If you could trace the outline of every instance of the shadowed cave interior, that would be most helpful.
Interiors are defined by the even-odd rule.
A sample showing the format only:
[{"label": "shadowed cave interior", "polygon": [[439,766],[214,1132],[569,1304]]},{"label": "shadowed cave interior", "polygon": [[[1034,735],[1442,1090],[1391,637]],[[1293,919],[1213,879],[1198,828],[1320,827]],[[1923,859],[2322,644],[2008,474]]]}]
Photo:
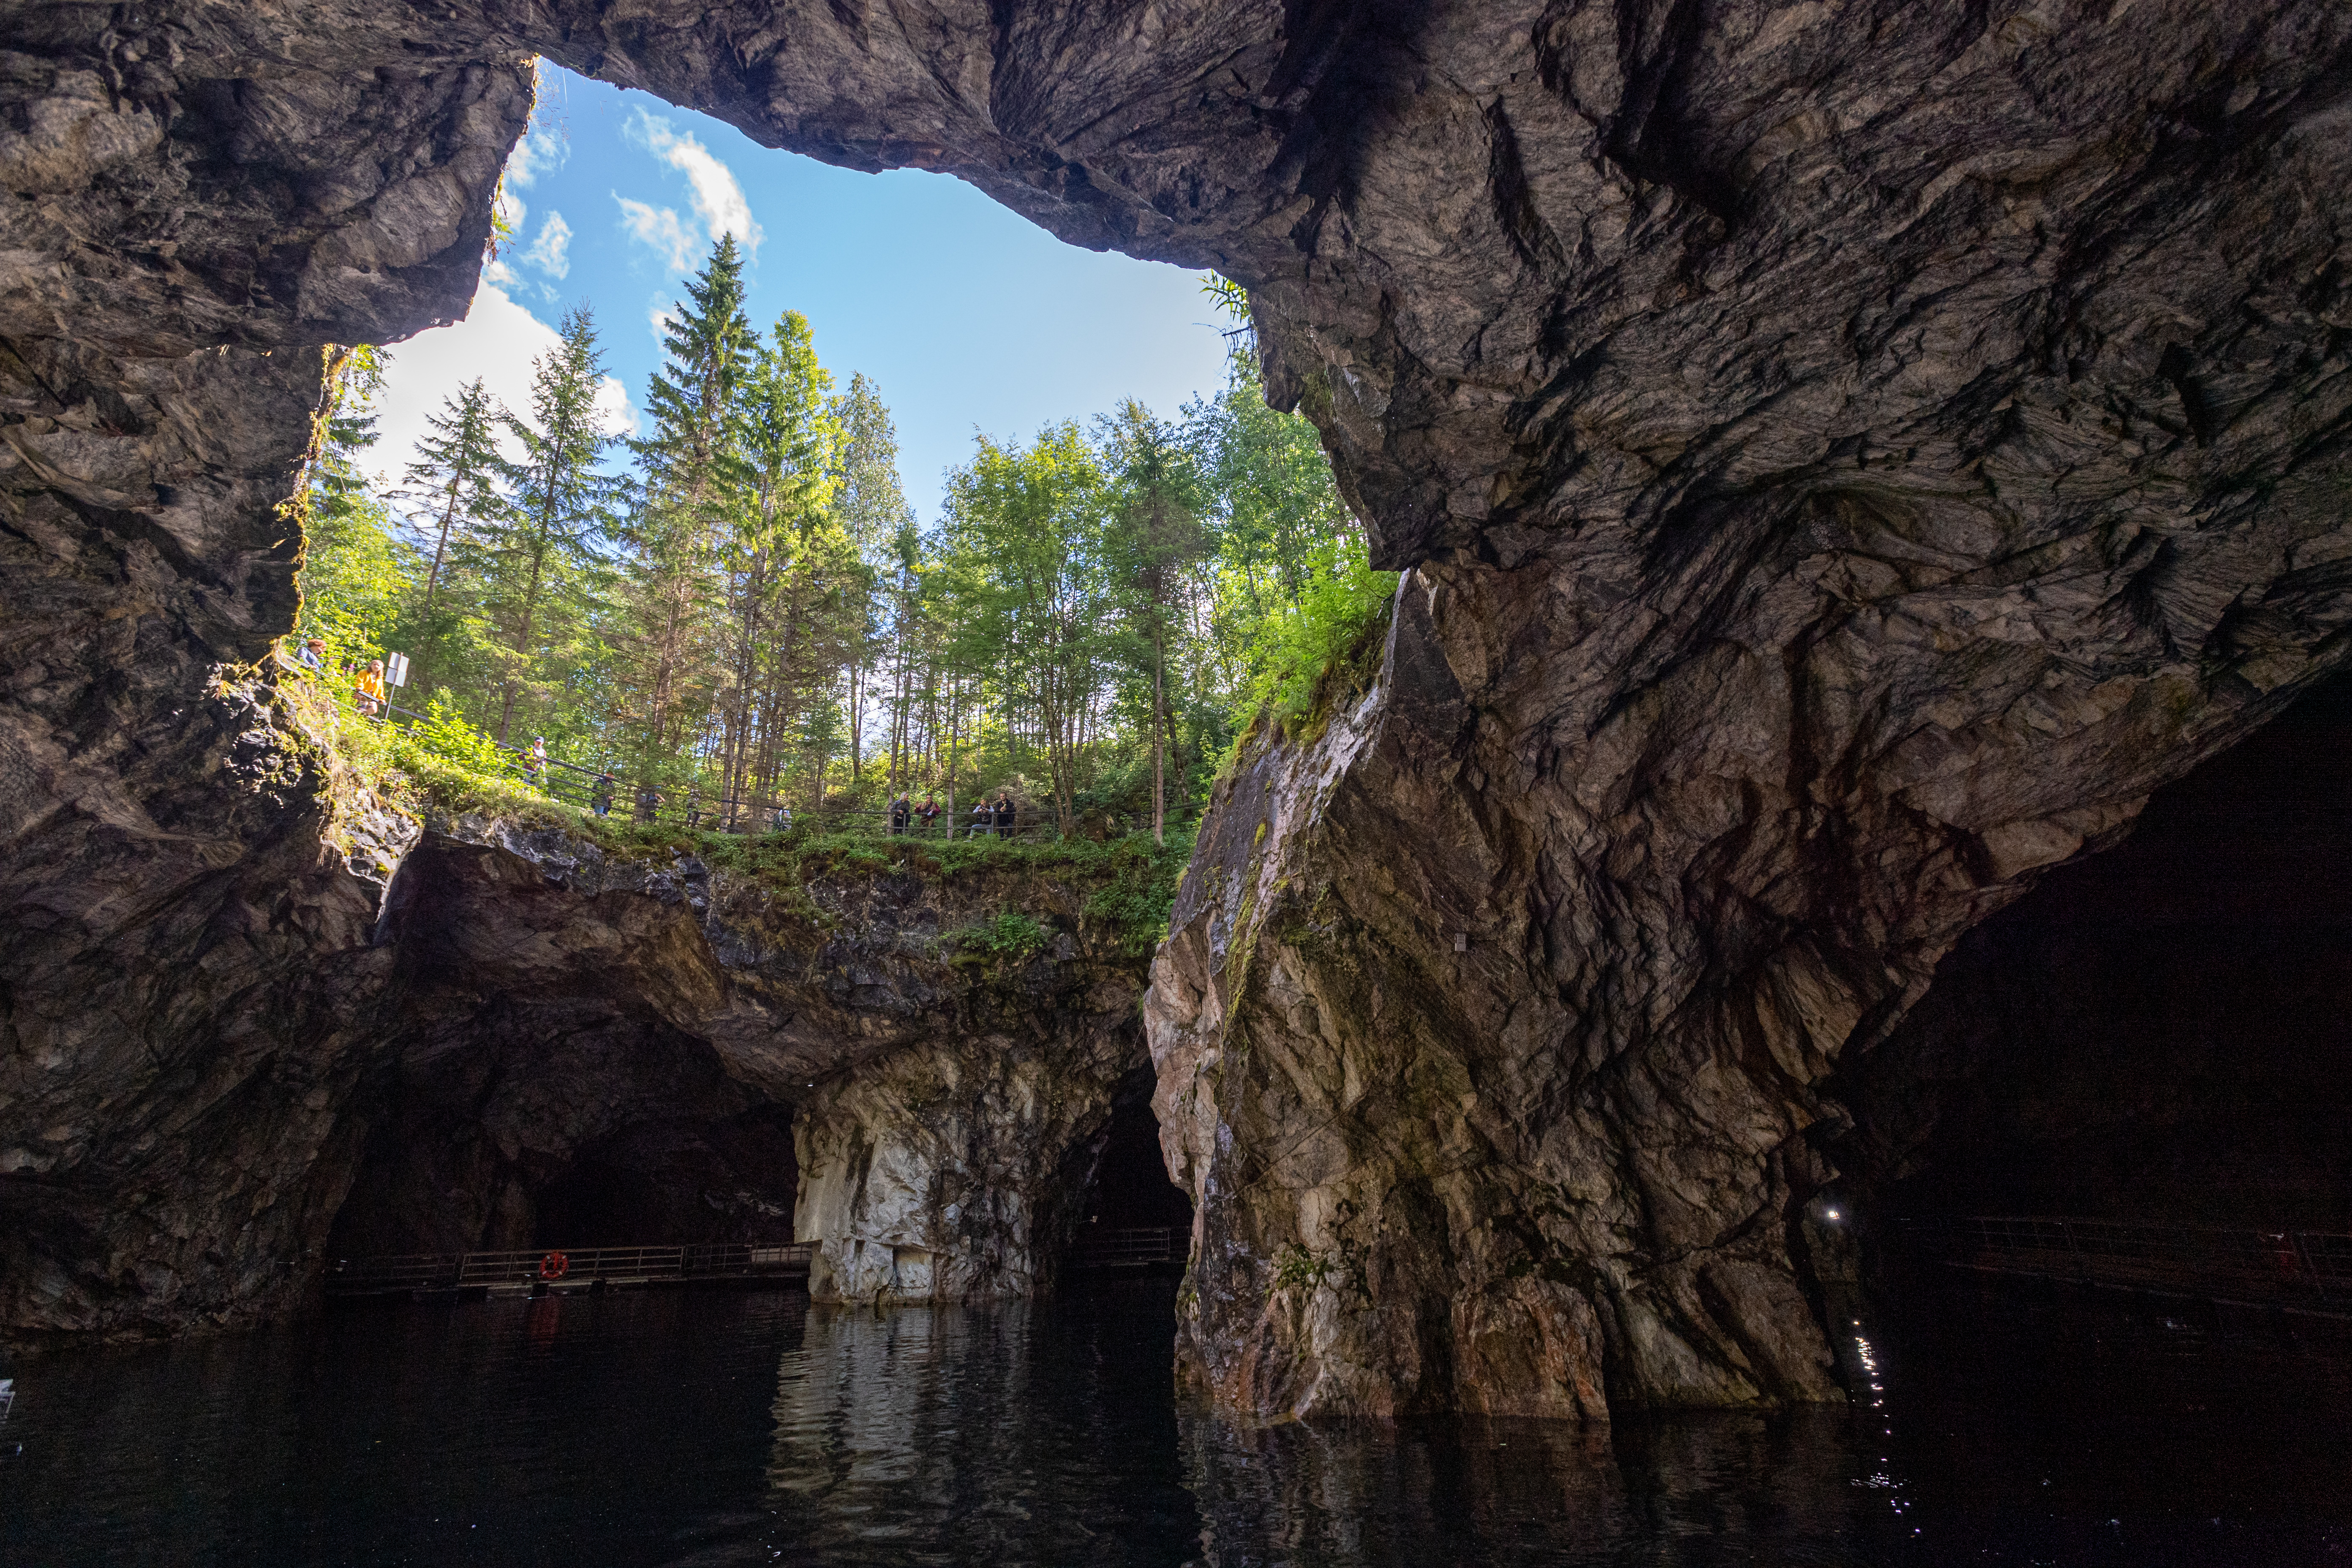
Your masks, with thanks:
[{"label": "shadowed cave interior", "polygon": [[1143,1067],[1126,1076],[1115,1094],[1111,1117],[1098,1136],[1099,1152],[1083,1190],[1076,1233],[1082,1241],[1089,1228],[1098,1231],[1150,1226],[1190,1227],[1192,1211],[1189,1196],[1169,1178],[1150,1100],[1154,1081],[1150,1069]]},{"label": "shadowed cave interior", "polygon": [[[663,1026],[615,1021],[530,1019],[500,1012],[470,1038],[410,1053],[376,1084],[358,1168],[330,1237],[329,1258],[660,1243],[778,1243],[794,1240],[796,1177],[792,1107],[759,1101],[724,1075],[707,1045]],[[1061,1162],[1061,1184],[1071,1239],[1131,1226],[1190,1226],[1191,1204],[1165,1173],[1147,1067],[1122,1080],[1108,1120]]]},{"label": "shadowed cave interior", "polygon": [[507,1016],[503,1012],[472,1035],[410,1050],[372,1088],[362,1155],[329,1239],[329,1258],[605,1245],[790,1241],[797,1176],[790,1108],[761,1100],[725,1076],[708,1044],[656,1023]]},{"label": "shadowed cave interior", "polygon": [[[1822,1142],[1866,1215],[2046,1214],[2252,1228],[2352,1229],[2352,1056],[2344,1033],[2352,978],[2352,679],[2308,692],[2274,723],[2157,795],[2124,844],[2054,871],[2034,891],[1969,934],[1944,961],[1928,994],[1888,1041],[1852,1061],[1827,1087],[1853,1116]],[[574,1007],[493,1004],[461,1019],[440,1018],[372,1085],[355,1174],[330,1238],[329,1257],[662,1240],[770,1242],[792,1239],[796,1171],[790,1108],[762,1101],[726,1077],[709,1045],[658,1022],[621,1016],[585,999]],[[1062,1162],[1070,1233],[1190,1223],[1190,1202],[1166,1176],[1145,1067],[1120,1084],[1108,1121]]]},{"label": "shadowed cave interior", "polygon": [[2352,1053],[2345,1036],[2352,987],[2352,680],[2338,679],[2306,692],[2278,721],[2156,795],[2124,844],[2055,870],[2033,892],[1971,931],[1942,962],[1932,988],[1892,1037],[1849,1065],[1829,1087],[1855,1121],[1827,1150],[1874,1215],[2045,1215],[2268,1230],[2352,1228]]}]

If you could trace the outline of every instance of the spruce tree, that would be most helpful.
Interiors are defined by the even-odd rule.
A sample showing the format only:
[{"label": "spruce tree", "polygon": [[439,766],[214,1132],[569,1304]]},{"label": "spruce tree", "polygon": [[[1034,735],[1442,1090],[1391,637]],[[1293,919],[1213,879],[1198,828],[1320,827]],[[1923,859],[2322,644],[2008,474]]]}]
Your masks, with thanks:
[{"label": "spruce tree", "polygon": [[603,562],[601,542],[612,525],[618,482],[599,469],[612,438],[604,433],[595,404],[604,378],[592,313],[582,306],[563,317],[559,343],[535,362],[530,419],[507,416],[505,425],[523,448],[522,459],[505,469],[513,500],[465,544],[466,562],[480,584],[479,607],[504,646],[496,738],[506,745],[519,700],[541,699],[568,683],[577,662],[575,643],[587,632],[585,613]]},{"label": "spruce tree", "polygon": [[[836,514],[872,580],[886,571],[894,539],[913,519],[898,475],[895,426],[874,383],[861,373],[854,374],[849,389],[833,401],[833,413],[842,433]],[[849,646],[849,728],[853,782],[858,777],[862,756],[865,671],[873,641],[870,581],[866,597],[857,605],[858,622]]]},{"label": "spruce tree", "polygon": [[509,417],[478,376],[444,399],[440,411],[425,416],[429,433],[417,443],[418,459],[407,465],[404,475],[409,499],[419,505],[435,542],[415,623],[419,640],[413,687],[414,704],[422,710],[429,699],[434,652],[453,638],[455,619],[441,600],[452,537],[463,540],[496,524],[504,503],[498,488],[503,466],[496,434]]},{"label": "spruce tree", "polygon": [[832,381],[816,358],[807,319],[790,310],[777,321],[771,342],[759,350],[743,385],[738,427],[749,493],[723,553],[729,575],[730,637],[721,712],[722,794],[739,804],[751,793],[751,779],[772,755],[796,695],[793,682],[762,678],[762,647],[798,629],[783,625],[787,581],[804,558],[811,532],[829,516],[836,481],[835,466],[840,434],[825,399]]},{"label": "spruce tree", "polygon": [[625,719],[641,782],[666,778],[709,710],[717,672],[716,617],[722,605],[721,550],[739,527],[749,476],[742,452],[740,402],[760,344],[744,313],[740,255],[733,236],[721,236],[701,273],[692,279],[665,333],[665,365],[650,383],[647,401],[652,434],[635,444],[644,474],[644,500],[628,528],[632,704]]}]

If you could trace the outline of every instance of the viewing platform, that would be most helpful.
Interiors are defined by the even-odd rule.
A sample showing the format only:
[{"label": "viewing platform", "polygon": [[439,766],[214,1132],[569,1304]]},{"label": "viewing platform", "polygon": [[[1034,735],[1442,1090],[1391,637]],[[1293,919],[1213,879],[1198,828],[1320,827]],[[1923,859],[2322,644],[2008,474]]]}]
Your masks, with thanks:
[{"label": "viewing platform", "polygon": [[468,1298],[579,1292],[601,1289],[692,1284],[805,1284],[814,1247],[811,1243],[784,1245],[701,1244],[392,1256],[337,1260],[330,1265],[322,1281],[329,1299],[446,1295]]},{"label": "viewing platform", "polygon": [[1182,1267],[1187,1258],[1189,1234],[1184,1228],[1156,1226],[1114,1228],[1080,1236],[1066,1256],[1066,1267],[1073,1272],[1142,1272]]},{"label": "viewing platform", "polygon": [[2161,1296],[2200,1299],[2224,1306],[2270,1309],[2352,1319],[2352,1234],[2307,1231],[2269,1231],[2172,1226],[2084,1218],[2040,1216],[1970,1216],[1948,1219],[1906,1221],[1903,1228],[1914,1246],[1957,1269]]}]

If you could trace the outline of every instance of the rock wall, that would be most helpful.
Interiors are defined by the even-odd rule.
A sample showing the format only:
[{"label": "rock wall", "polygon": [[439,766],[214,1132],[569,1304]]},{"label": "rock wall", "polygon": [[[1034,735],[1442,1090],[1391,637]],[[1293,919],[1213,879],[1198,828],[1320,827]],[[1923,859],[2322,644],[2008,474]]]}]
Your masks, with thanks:
[{"label": "rock wall", "polygon": [[[219,752],[190,719],[207,668],[284,626],[293,542],[272,511],[300,447],[317,343],[396,335],[457,310],[474,277],[496,163],[520,124],[527,50],[726,116],[761,140],[851,164],[950,170],[1075,241],[1222,269],[1249,285],[1271,389],[1315,416],[1385,564],[1409,568],[1379,683],[1318,736],[1260,745],[1219,800],[1150,1007],[1171,1156],[1202,1201],[1184,1361],[1236,1412],[1534,1411],[1821,1397],[1832,1389],[1808,1295],[1805,1196],[1830,1173],[1811,1135],[1843,1118],[1823,1079],[1895,1026],[1954,942],[2058,862],[2115,840],[2151,790],[2250,731],[2341,658],[2352,544],[2340,522],[2347,400],[2347,17],[2327,0],[2007,0],[1960,7],[1723,0],[886,6],[848,3],[424,5],[184,2],[142,8],[8,4],[0,294],[12,592],[5,648],[6,939],[52,946],[14,1014],[65,1013],[78,954],[163,952],[174,910],[211,908],[137,825]],[[217,1027],[214,1010],[173,1011],[184,966],[158,959],[96,973],[90,1006],[174,1050]],[[0,1144],[24,1148],[45,1105],[97,1127],[106,1091],[16,1024],[7,1071],[63,1085],[0,1104]],[[268,831],[206,806],[220,862],[268,865]],[[143,1067],[125,1080],[158,1107],[178,1093]]]},{"label": "rock wall", "polygon": [[[1108,1123],[1119,1081],[1145,1060],[1137,1013],[1145,965],[1126,934],[1089,921],[1086,902],[1103,872],[1013,867],[824,863],[786,875],[711,868],[689,853],[616,856],[562,829],[460,818],[410,855],[390,888],[375,942],[392,954],[375,1032],[383,1059],[344,1110],[370,1127],[369,1151],[337,1228],[351,1250],[402,1251],[684,1239],[815,1241],[811,1292],[819,1299],[964,1300],[1027,1294],[1047,1287],[1091,1172],[1085,1147]],[[958,933],[1010,910],[1028,915],[1050,938],[1043,952],[989,960],[962,951]],[[556,1234],[553,1221],[667,1224],[663,1236]]]},{"label": "rock wall", "polygon": [[[93,882],[48,954],[16,970],[6,1144],[0,1149],[0,1331],[23,1339],[81,1331],[131,1336],[236,1324],[301,1306],[333,1257],[657,1241],[818,1240],[821,1297],[890,1284],[894,1300],[1018,1295],[1046,1287],[1121,1082],[1146,1061],[1136,1015],[1145,964],[1127,931],[1100,929],[1086,913],[1101,872],[822,863],[808,876],[712,869],[684,849],[613,852],[563,828],[494,817],[439,818],[430,833],[373,796],[313,742],[278,694],[249,682],[215,687],[201,716],[226,759],[180,782],[186,799],[243,815],[177,853],[193,861],[159,916],[115,925],[114,946],[76,946],[125,889]],[[957,932],[1011,910],[1054,934],[1045,952],[978,963],[959,953]],[[146,1013],[74,1008],[75,997],[113,998],[124,973],[169,979]],[[867,1279],[859,1256],[903,1258],[919,1245],[938,1265]]]}]

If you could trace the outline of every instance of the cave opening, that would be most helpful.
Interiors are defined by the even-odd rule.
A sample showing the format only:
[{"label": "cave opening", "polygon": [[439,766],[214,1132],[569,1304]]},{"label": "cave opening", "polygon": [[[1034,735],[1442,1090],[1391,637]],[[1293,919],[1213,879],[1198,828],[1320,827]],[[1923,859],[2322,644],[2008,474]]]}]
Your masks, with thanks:
[{"label": "cave opening", "polygon": [[793,1241],[793,1198],[797,1182],[791,1110],[785,1106],[761,1105],[719,1120],[665,1119],[633,1123],[579,1152],[562,1172],[536,1194],[533,1247],[562,1247],[615,1245],[726,1243],[782,1246]]},{"label": "cave opening", "polygon": [[2274,722],[2156,794],[2123,844],[2053,871],[2032,892],[1972,931],[1943,960],[1930,991],[1887,1041],[1843,1069],[1832,1091],[1855,1119],[1832,1152],[1884,1243],[1896,1241],[1896,1226],[1973,1216],[2078,1216],[2118,1224],[2272,1234],[2352,1231],[2352,1045],[2344,1029],[2352,994],[2352,681],[2340,678],[2304,694]]},{"label": "cave opening", "polygon": [[1148,1067],[1128,1076],[1118,1088],[1097,1160],[1081,1207],[1081,1228],[1189,1227],[1193,1211],[1189,1196],[1170,1179],[1160,1142],[1160,1126],[1150,1101],[1154,1081]]}]

